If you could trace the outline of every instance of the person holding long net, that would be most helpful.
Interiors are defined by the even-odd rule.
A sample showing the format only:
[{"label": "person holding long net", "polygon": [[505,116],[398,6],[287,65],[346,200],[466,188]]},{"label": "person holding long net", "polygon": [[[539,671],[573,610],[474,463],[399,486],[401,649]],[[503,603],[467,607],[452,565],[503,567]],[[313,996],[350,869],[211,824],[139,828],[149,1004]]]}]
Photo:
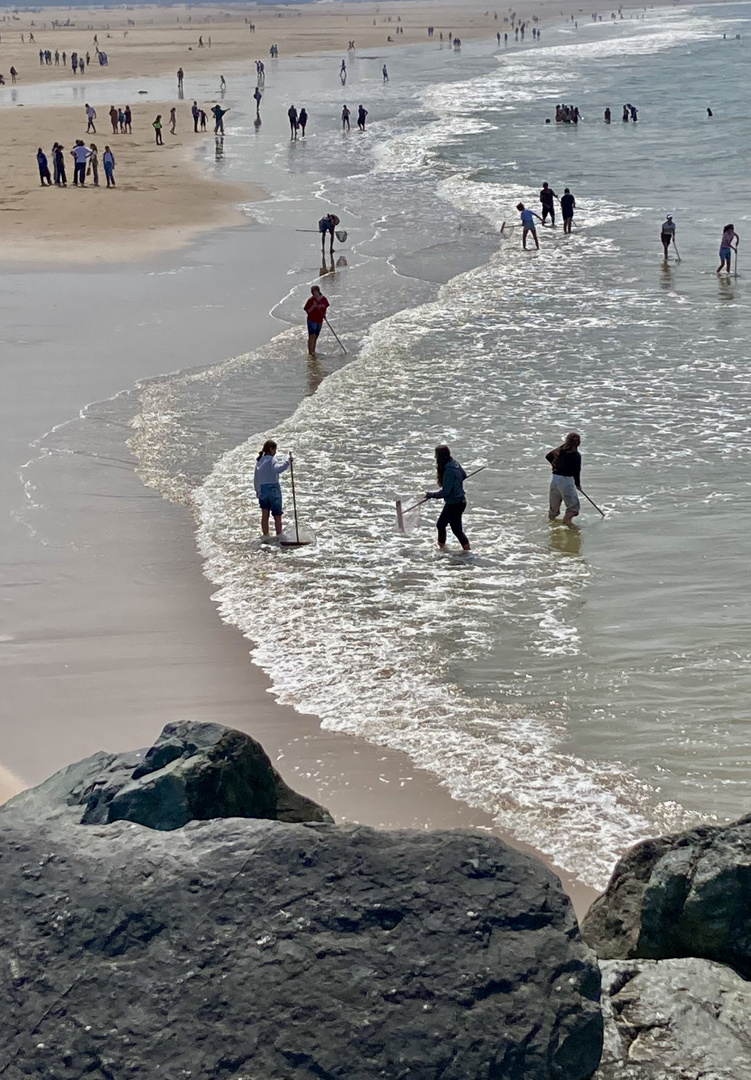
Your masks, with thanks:
[{"label": "person holding long net", "polygon": [[277,443],[267,439],[258,455],[254,475],[254,487],[261,511],[261,528],[264,536],[269,536],[269,517],[273,515],[276,535],[282,534],[282,492],[279,480],[280,474],[290,468],[292,461],[292,454],[285,460],[277,460]]},{"label": "person holding long net", "polygon": [[470,544],[462,526],[462,518],[467,505],[463,484],[468,475],[463,468],[452,456],[448,446],[440,445],[435,450],[437,482],[442,486],[438,491],[426,492],[426,499],[444,499],[444,507],[436,523],[438,537],[437,544],[442,551],[445,547],[447,538],[447,528],[451,529],[465,552],[470,552]]}]

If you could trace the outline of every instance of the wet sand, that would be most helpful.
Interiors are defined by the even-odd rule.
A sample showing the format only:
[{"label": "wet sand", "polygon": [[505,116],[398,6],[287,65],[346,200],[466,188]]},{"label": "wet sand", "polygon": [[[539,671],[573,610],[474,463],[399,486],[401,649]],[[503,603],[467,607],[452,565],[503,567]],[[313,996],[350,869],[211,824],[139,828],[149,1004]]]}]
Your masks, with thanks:
[{"label": "wet sand", "polygon": [[[293,253],[280,237],[270,246],[261,226],[248,226],[203,239],[188,251],[177,274],[170,257],[95,275],[87,270],[1,275],[4,290],[12,297],[5,323],[6,350],[15,374],[3,403],[3,446],[0,491],[12,514],[0,527],[3,554],[2,703],[3,765],[24,784],[35,784],[60,767],[100,749],[117,750],[149,744],[166,722],[186,718],[230,724],[258,738],[291,784],[328,806],[336,818],[387,827],[475,827],[498,832],[488,817],[456,801],[430,775],[412,767],[406,756],[342,735],[322,732],[315,717],[302,716],[273,701],[265,675],[249,662],[249,643],[217,618],[195,548],[190,513],[141,486],[125,444],[131,430],[122,422],[135,408],[127,397],[99,408],[86,423],[101,431],[95,454],[49,449],[66,445],[64,428],[49,441],[41,458],[28,445],[55,424],[74,417],[84,401],[107,398],[144,377],[181,367],[199,356],[209,363],[263,344],[282,327],[266,313],[282,292]],[[302,340],[300,362],[259,388],[255,414],[245,418],[248,433],[288,415],[309,388]],[[249,290],[246,284],[256,244],[265,248],[264,276]],[[595,895],[569,877],[564,880],[580,914]],[[138,313],[137,324],[110,314],[121,303]],[[30,456],[36,460],[22,475],[29,486],[25,495],[18,472]],[[83,432],[72,431],[71,447],[84,445]],[[215,305],[233,318],[206,317]],[[249,506],[250,529],[254,527],[256,510]]]}]

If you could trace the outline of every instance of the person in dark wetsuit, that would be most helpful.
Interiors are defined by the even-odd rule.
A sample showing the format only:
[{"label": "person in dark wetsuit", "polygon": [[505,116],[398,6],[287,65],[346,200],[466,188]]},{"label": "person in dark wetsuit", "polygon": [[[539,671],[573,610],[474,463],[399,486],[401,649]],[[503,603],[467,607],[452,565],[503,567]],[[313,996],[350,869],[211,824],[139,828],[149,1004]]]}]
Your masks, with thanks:
[{"label": "person in dark wetsuit", "polygon": [[452,458],[449,446],[442,445],[436,448],[435,452],[438,483],[442,485],[438,491],[426,492],[426,499],[444,499],[444,507],[436,523],[438,538],[437,542],[439,549],[444,549],[447,537],[447,527],[450,527],[465,552],[470,552],[470,544],[462,526],[462,517],[467,505],[463,485],[467,475],[462,466]]},{"label": "person in dark wetsuit", "polygon": [[555,227],[555,218],[554,199],[558,198],[554,191],[550,188],[547,182],[544,182],[540,193],[540,200],[542,207],[542,222],[544,226],[548,214],[551,220],[551,226]]},{"label": "person in dark wetsuit", "polygon": [[563,501],[566,508],[563,525],[571,525],[573,520],[580,513],[580,501],[577,493],[580,489],[581,456],[578,450],[581,439],[578,433],[573,432],[568,434],[561,445],[547,454],[546,459],[552,466],[553,472],[549,493],[549,518],[552,522],[557,518]]}]

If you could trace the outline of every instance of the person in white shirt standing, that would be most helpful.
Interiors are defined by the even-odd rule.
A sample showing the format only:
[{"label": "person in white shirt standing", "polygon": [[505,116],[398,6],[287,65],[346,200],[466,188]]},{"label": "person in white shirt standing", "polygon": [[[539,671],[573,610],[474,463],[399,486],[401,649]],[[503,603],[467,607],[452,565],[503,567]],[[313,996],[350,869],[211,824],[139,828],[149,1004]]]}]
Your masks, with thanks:
[{"label": "person in white shirt standing", "polygon": [[71,155],[74,159],[74,178],[73,182],[74,186],[85,186],[85,181],[86,169],[88,160],[91,155],[91,151],[86,147],[82,140],[76,140],[76,144],[71,151]]},{"label": "person in white shirt standing", "polygon": [[254,487],[262,513],[261,518],[262,532],[264,536],[269,536],[269,515],[273,516],[276,535],[282,533],[282,494],[279,475],[290,467],[292,460],[291,452],[286,460],[278,460],[276,456],[277,452],[277,443],[272,440],[266,440],[257,458],[254,477]]},{"label": "person in white shirt standing", "polygon": [[85,105],[85,109],[87,117],[87,133],[96,133],[95,123],[94,122],[96,118],[96,111],[90,104],[86,103]]}]

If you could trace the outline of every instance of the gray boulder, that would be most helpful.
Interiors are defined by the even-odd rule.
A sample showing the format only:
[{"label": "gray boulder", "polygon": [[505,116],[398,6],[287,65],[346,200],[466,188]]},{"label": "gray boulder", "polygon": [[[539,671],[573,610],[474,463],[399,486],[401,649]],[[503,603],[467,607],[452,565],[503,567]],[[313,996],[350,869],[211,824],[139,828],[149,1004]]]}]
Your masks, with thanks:
[{"label": "gray boulder", "polygon": [[[80,825],[83,789],[77,789],[73,809],[60,810],[65,779],[60,773],[45,795],[48,814],[33,818],[33,797],[0,808],[0,1075],[6,1080],[34,1077],[62,1080],[154,1080],[480,1080],[586,1080],[599,1065],[602,1042],[599,968],[578,932],[571,906],[555,876],[537,860],[492,837],[472,832],[378,832],[366,827],[243,819],[193,821],[173,831],[156,831],[128,821]],[[74,769],[67,780],[82,781]]]},{"label": "gray boulder", "polygon": [[730,968],[711,961],[688,958],[657,961],[601,961],[605,1041],[602,1062],[595,1080],[751,1080],[751,985]]},{"label": "gray boulder", "polygon": [[692,956],[715,960],[730,965],[746,977],[751,976],[751,814],[728,826],[704,826],[681,833],[646,841],[633,847],[618,863],[605,893],[593,903],[582,924],[582,934],[601,959],[632,958],[659,959]]},{"label": "gray boulder", "polygon": [[54,775],[37,788],[22,793],[10,802],[18,811],[35,818],[64,815],[84,824],[100,824],[121,820],[133,821],[157,830],[171,830],[184,826],[188,821],[232,817],[245,817],[296,822],[333,820],[325,809],[289,788],[274,767],[260,744],[244,733],[215,724],[186,722],[167,724],[154,745],[147,750],[120,754],[97,754]]}]

